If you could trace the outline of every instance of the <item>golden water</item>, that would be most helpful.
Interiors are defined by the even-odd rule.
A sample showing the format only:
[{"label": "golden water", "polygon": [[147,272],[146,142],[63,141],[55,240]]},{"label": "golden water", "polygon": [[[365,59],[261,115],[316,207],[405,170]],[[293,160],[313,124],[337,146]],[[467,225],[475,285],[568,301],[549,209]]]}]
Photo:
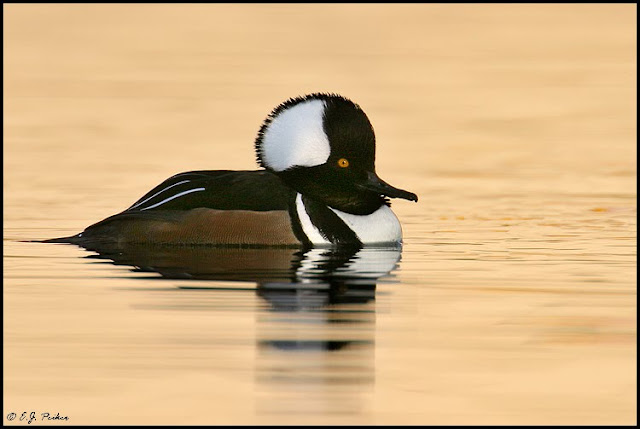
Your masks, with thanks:
[{"label": "golden water", "polygon": [[[636,424],[636,172],[636,6],[631,4],[437,5],[12,5],[4,7],[4,424],[19,424],[22,412],[68,416],[70,424]],[[270,289],[259,282],[166,277],[110,262],[74,246],[19,242],[68,235],[121,210],[170,175],[193,169],[255,169],[252,141],[264,116],[284,98],[317,91],[338,92],[361,104],[373,123],[378,140],[377,171],[385,181],[418,194],[421,202],[394,201],[393,208],[403,224],[405,243],[398,266],[355,299],[332,301],[325,289]]]}]

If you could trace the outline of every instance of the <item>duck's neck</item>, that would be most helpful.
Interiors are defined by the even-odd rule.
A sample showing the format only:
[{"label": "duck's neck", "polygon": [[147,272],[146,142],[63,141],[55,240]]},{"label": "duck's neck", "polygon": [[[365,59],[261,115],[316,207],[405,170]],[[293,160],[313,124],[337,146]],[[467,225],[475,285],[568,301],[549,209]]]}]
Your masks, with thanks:
[{"label": "duck's neck", "polygon": [[283,172],[278,174],[288,186],[304,196],[306,200],[310,201],[315,205],[320,205],[354,215],[368,215],[374,213],[383,206],[389,206],[388,200],[376,193],[355,187],[352,185],[332,181],[324,175],[311,175],[308,171],[302,172],[292,170]]}]

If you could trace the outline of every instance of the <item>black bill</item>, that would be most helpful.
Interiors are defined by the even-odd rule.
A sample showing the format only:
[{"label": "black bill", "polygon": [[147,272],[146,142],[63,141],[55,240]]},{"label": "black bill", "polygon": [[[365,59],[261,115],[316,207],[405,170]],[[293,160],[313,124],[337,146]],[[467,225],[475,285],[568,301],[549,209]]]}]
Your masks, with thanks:
[{"label": "black bill", "polygon": [[379,178],[375,172],[369,172],[366,182],[359,184],[361,188],[392,198],[400,198],[417,202],[418,198],[416,194],[394,187]]}]

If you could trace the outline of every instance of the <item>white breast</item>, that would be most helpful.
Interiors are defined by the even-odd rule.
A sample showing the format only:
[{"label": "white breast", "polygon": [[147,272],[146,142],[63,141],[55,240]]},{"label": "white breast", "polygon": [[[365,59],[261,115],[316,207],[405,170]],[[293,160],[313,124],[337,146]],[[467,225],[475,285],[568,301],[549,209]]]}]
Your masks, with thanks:
[{"label": "white breast", "polygon": [[[330,209],[340,217],[351,230],[353,230],[363,244],[398,244],[402,242],[402,230],[399,220],[388,206],[384,205],[370,215],[354,215],[331,208]],[[298,193],[296,199],[296,209],[303,230],[309,240],[316,245],[323,245],[332,244],[321,233],[317,227],[313,224],[307,212],[302,199],[302,195]]]},{"label": "white breast", "polygon": [[399,220],[389,206],[384,205],[370,215],[355,215],[340,211],[335,209],[331,209],[354,231],[363,244],[381,244],[398,243],[402,242],[402,230]]}]

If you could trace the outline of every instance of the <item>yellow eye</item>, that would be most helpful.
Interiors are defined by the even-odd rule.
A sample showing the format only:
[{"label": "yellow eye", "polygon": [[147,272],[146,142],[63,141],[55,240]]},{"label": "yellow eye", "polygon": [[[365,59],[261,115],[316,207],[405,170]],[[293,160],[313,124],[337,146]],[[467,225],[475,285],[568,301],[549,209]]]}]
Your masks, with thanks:
[{"label": "yellow eye", "polygon": [[342,168],[345,168],[349,166],[349,161],[347,160],[348,159],[342,158],[337,161],[338,166]]}]

